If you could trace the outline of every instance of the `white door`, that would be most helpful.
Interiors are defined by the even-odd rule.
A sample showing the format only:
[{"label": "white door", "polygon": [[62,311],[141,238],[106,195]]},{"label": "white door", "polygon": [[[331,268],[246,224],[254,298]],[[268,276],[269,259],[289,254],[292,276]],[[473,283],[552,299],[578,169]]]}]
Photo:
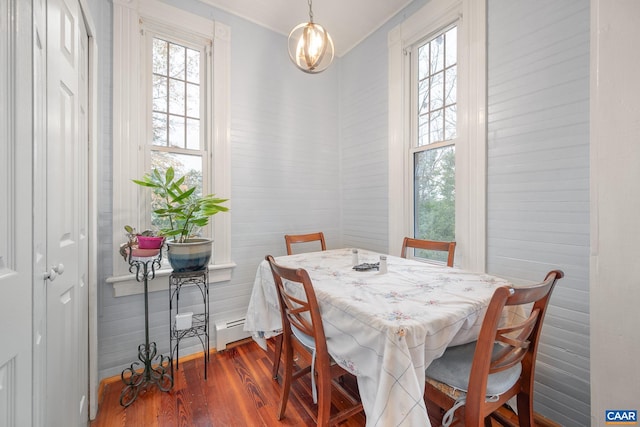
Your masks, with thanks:
[{"label": "white door", "polygon": [[32,286],[33,280],[32,257],[32,176],[31,111],[32,107],[31,84],[31,60],[28,54],[32,47],[30,1],[24,0],[14,1],[0,0],[0,83],[0,426],[32,426],[31,403],[32,390],[31,359],[32,315]]},{"label": "white door", "polygon": [[88,417],[88,338],[87,334],[88,312],[88,197],[87,82],[88,64],[86,51],[88,40],[78,0],[47,0],[47,174],[46,185],[47,245],[46,256],[48,265],[52,267],[53,273],[47,284],[46,359],[46,425],[54,427],[87,425]]}]

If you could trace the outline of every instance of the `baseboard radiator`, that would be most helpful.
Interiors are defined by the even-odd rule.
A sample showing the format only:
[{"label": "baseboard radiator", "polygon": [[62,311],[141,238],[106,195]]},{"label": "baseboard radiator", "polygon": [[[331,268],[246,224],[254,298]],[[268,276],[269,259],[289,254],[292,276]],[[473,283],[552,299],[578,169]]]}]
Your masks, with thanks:
[{"label": "baseboard radiator", "polygon": [[243,330],[245,318],[230,320],[226,321],[216,322],[216,350],[219,351],[226,349],[227,344],[249,337],[252,334]]}]

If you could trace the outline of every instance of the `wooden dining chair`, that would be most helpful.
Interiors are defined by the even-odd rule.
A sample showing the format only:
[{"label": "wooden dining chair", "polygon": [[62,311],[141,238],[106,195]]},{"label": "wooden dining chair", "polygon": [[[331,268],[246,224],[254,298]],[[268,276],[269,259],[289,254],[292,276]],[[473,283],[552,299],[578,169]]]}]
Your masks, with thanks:
[{"label": "wooden dining chair", "polygon": [[420,239],[405,237],[402,246],[401,257],[406,259],[407,248],[421,249],[426,250],[439,251],[448,252],[447,266],[453,267],[455,251],[456,242],[437,241]]},{"label": "wooden dining chair", "polygon": [[[426,370],[425,401],[428,407],[434,404],[446,411],[442,420],[442,426],[450,426],[452,421],[465,426],[491,426],[491,415],[513,397],[517,395],[517,412],[520,426],[533,426],[533,396],[536,356],[539,340],[548,303],[556,282],[564,276],[561,270],[553,270],[547,274],[543,282],[529,287],[501,287],[496,290],[490,302],[476,342],[448,348],[441,357],[433,361]],[[500,327],[504,306],[532,304],[527,311],[528,316],[524,321]]]},{"label": "wooden dining chair", "polygon": [[[307,399],[298,399],[318,426],[327,426],[336,424],[364,410],[358,397],[353,395],[336,380],[349,373],[332,360],[327,349],[326,339],[318,304],[312,283],[306,270],[289,268],[278,265],[270,254],[266,258],[271,268],[279,300],[283,331],[284,373],[280,406],[278,414],[278,420],[283,418],[292,387],[292,381],[299,379],[308,374],[311,376],[313,400],[317,410],[314,411]],[[338,393],[343,403],[339,410],[331,411],[332,389]],[[305,363],[296,362],[296,368],[294,372],[294,351]]]},{"label": "wooden dining chair", "polygon": [[285,239],[287,252],[288,256],[293,254],[292,248],[291,244],[305,243],[319,241],[321,245],[321,250],[326,250],[326,246],[324,236],[322,232],[313,233],[294,235],[284,235]]},{"label": "wooden dining chair", "polygon": [[[292,235],[285,235],[285,241],[288,256],[293,254],[292,245],[320,241],[320,246],[322,251],[326,250],[326,245],[323,232],[317,232],[313,233]],[[278,335],[275,339],[275,347],[273,365],[272,372],[273,370],[273,378],[276,379],[278,374],[281,356],[282,342],[282,337]]]}]

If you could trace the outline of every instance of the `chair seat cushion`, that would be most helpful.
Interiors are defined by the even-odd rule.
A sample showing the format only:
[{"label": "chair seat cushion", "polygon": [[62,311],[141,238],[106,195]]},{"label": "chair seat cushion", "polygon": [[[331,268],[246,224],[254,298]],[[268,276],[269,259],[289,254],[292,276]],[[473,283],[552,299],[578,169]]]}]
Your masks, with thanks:
[{"label": "chair seat cushion", "polygon": [[[458,390],[467,392],[472,363],[475,351],[476,343],[471,343],[448,348],[442,356],[431,363],[425,372],[427,377],[446,384]],[[520,376],[522,368],[520,363],[506,370],[489,375],[487,385],[486,396],[494,396],[501,395],[512,387],[516,383]],[[493,351],[494,354],[503,347],[499,344],[495,344]]]},{"label": "chair seat cushion", "polygon": [[315,352],[316,347],[314,337],[306,334],[296,327],[295,325],[291,324],[291,328],[292,332],[297,339],[306,347],[312,352]]},{"label": "chair seat cushion", "polygon": [[[303,345],[313,354],[315,360],[315,354],[316,348],[315,341],[313,337],[303,332],[292,324],[291,326],[292,332],[298,341]],[[332,365],[336,364],[336,363],[332,356],[329,354],[330,364]]]}]

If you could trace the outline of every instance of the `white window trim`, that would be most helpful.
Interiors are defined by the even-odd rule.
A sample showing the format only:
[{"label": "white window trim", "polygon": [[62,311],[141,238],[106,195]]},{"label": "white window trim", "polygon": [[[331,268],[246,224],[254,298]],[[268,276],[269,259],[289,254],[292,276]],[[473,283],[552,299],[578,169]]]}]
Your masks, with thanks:
[{"label": "white window trim", "polygon": [[[113,276],[107,279],[107,283],[113,283],[115,297],[142,293],[143,289],[128,270],[128,265],[118,253],[118,247],[125,239],[123,228],[126,224],[137,226],[145,223],[143,216],[145,199],[139,186],[132,183],[132,179],[139,179],[144,166],[144,140],[146,120],[145,113],[146,89],[140,87],[139,77],[143,71],[144,62],[140,55],[140,19],[148,19],[158,22],[166,22],[213,40],[212,101],[212,115],[211,144],[209,148],[210,164],[214,171],[209,186],[218,197],[230,198],[231,180],[230,161],[230,27],[184,11],[157,0],[113,0],[113,211],[112,215],[113,235]],[[229,281],[235,264],[231,260],[231,229],[230,214],[215,215],[212,221],[214,241],[212,263],[209,267],[211,282]],[[149,291],[167,290],[167,281],[161,279],[171,273],[171,269],[162,269],[156,275],[156,280],[149,281]],[[231,200],[224,205],[231,207]]]},{"label": "white window trim", "polygon": [[388,36],[389,72],[389,241],[391,249],[399,254],[399,241],[412,234],[412,163],[409,157],[410,139],[410,58],[405,53],[413,44],[447,25],[457,21],[459,46],[458,53],[458,126],[456,146],[456,266],[470,270],[484,272],[486,267],[486,50],[486,2],[471,0],[432,0],[408,19],[390,31]]}]

